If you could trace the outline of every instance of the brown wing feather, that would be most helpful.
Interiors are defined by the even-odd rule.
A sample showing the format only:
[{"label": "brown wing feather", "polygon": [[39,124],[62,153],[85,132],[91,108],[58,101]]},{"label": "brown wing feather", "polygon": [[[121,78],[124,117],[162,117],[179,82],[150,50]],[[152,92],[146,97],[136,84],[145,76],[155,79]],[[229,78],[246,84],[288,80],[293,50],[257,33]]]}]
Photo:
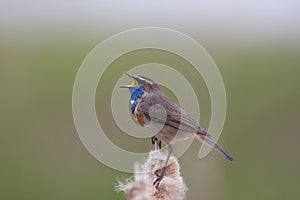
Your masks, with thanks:
[{"label": "brown wing feather", "polygon": [[[198,124],[194,121],[192,117],[191,117],[175,103],[168,97],[161,92],[162,91],[158,91],[155,93],[149,93],[142,97],[139,106],[143,114],[150,119],[160,123],[164,123],[164,124],[175,128],[183,131],[192,132],[202,135],[208,135],[208,134],[205,130],[198,126]],[[162,115],[162,111],[160,110],[155,109],[153,113],[153,111],[151,111],[151,118],[150,115],[150,107],[156,104],[159,104],[164,107],[165,110],[167,115],[167,119],[161,118],[165,116],[166,115]]]}]

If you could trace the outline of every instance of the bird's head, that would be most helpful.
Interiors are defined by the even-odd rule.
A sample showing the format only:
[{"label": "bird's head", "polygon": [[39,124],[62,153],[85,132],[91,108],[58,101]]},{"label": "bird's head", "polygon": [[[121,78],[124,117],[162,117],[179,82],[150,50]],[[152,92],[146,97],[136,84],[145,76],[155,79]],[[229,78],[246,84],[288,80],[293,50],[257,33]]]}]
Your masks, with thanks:
[{"label": "bird's head", "polygon": [[142,87],[144,91],[149,92],[150,92],[156,89],[159,89],[158,85],[152,80],[146,77],[142,76],[130,75],[130,74],[126,72],[123,74],[125,74],[132,80],[132,84],[130,85],[121,86],[121,88],[128,88],[130,91],[131,92],[135,90],[136,88],[141,87]]}]

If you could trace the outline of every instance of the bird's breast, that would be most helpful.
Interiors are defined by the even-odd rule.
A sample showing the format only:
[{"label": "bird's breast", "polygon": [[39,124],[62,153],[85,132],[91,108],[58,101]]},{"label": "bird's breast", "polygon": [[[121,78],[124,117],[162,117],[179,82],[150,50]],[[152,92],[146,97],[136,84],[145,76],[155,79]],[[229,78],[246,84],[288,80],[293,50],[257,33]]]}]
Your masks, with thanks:
[{"label": "bird's breast", "polygon": [[144,114],[142,113],[140,108],[139,105],[137,105],[135,111],[135,115],[136,119],[141,126],[144,127],[146,123]]},{"label": "bird's breast", "polygon": [[131,99],[130,102],[130,109],[133,115],[137,115],[135,114],[137,106],[137,105],[139,101],[139,99]]},{"label": "bird's breast", "polygon": [[135,115],[135,111],[139,102],[141,98],[145,93],[142,87],[139,87],[135,88],[131,94],[130,101],[130,108],[133,115]]}]

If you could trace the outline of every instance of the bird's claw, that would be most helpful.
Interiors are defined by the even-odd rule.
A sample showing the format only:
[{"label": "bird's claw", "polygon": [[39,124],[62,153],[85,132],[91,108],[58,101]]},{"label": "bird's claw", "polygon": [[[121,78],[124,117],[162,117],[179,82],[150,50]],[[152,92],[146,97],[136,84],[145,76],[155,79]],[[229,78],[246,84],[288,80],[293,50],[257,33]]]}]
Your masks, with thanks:
[{"label": "bird's claw", "polygon": [[154,174],[158,177],[153,183],[153,187],[154,185],[157,189],[161,181],[165,175],[165,171],[166,167],[164,167],[163,166],[162,171],[160,174],[156,171]]},{"label": "bird's claw", "polygon": [[159,184],[163,177],[164,176],[161,176],[157,178],[153,183],[153,184],[157,189],[159,185]]}]

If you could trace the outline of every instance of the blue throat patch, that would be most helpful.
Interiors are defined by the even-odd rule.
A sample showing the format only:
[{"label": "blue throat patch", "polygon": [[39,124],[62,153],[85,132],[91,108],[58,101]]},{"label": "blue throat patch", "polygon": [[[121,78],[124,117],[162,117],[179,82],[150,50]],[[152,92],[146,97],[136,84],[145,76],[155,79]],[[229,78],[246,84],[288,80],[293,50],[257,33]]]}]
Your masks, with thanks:
[{"label": "blue throat patch", "polygon": [[135,109],[138,103],[140,98],[143,96],[144,92],[143,88],[141,86],[137,86],[139,87],[131,88],[129,89],[131,94],[130,101],[130,108],[133,115],[135,115]]}]

